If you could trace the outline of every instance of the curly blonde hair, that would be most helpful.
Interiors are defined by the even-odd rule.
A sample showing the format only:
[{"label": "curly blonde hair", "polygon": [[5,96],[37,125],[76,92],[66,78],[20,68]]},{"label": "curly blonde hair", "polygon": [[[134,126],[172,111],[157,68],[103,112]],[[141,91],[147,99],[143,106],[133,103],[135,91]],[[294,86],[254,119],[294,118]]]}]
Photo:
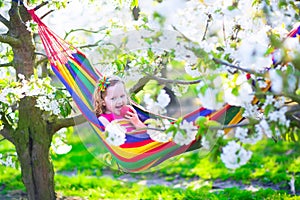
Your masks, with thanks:
[{"label": "curly blonde hair", "polygon": [[109,83],[105,89],[106,90],[101,90],[99,85],[97,85],[94,91],[93,100],[94,111],[97,117],[98,117],[102,114],[106,112],[106,108],[104,104],[104,99],[107,94],[107,88],[114,86],[118,83],[121,83],[125,86],[124,82],[118,77],[116,76],[109,76],[111,77],[107,77],[107,79],[109,82]]}]

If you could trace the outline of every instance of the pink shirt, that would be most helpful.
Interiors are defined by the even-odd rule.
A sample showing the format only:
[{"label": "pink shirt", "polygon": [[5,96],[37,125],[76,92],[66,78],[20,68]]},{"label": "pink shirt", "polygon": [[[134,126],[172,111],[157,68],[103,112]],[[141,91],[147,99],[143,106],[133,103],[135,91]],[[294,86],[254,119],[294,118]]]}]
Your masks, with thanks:
[{"label": "pink shirt", "polygon": [[121,116],[111,113],[107,114],[108,113],[104,113],[99,116],[101,116],[105,118],[110,122],[112,122],[114,120],[123,121],[119,123],[121,124],[120,125],[126,128],[126,131],[127,133],[135,130],[136,128],[134,127],[130,121]]},{"label": "pink shirt", "polygon": [[112,113],[106,114],[108,113],[104,113],[99,116],[101,116],[105,118],[110,122],[117,119],[122,119],[122,117],[118,115],[116,115]]}]

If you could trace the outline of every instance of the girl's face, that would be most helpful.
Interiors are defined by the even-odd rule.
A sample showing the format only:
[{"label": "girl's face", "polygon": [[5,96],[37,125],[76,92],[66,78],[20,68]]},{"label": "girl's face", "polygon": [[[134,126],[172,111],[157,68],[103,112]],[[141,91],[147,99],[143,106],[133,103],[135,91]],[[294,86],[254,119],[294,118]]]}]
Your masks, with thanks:
[{"label": "girl's face", "polygon": [[104,101],[106,108],[106,110],[115,114],[120,115],[121,108],[125,105],[127,104],[127,96],[123,83],[120,82],[116,84],[116,85],[108,87],[106,91],[106,96],[104,97]]}]

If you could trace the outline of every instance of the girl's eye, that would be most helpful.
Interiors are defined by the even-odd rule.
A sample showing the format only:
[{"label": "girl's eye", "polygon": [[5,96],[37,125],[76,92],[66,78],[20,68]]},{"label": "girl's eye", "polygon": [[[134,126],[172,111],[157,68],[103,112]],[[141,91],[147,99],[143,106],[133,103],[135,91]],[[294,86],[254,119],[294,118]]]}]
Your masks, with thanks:
[{"label": "girl's eye", "polygon": [[113,101],[117,98],[114,97],[110,99],[112,100]]},{"label": "girl's eye", "polygon": [[125,96],[126,95],[121,95],[121,98],[124,98]]}]

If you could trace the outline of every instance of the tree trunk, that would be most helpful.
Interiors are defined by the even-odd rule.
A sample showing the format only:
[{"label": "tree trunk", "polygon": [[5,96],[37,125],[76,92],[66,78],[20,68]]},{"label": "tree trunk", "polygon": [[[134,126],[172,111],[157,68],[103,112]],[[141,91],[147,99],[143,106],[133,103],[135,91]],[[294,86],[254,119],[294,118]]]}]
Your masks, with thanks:
[{"label": "tree trunk", "polygon": [[27,97],[20,102],[20,119],[19,126],[15,135],[14,140],[17,152],[21,166],[22,176],[23,181],[27,191],[27,195],[29,200],[50,200],[55,199],[54,184],[54,172],[52,164],[49,159],[49,150],[52,138],[47,131],[47,125],[45,121],[41,118],[42,111],[35,107],[35,99]]},{"label": "tree trunk", "polygon": [[[55,199],[54,184],[54,173],[52,164],[49,159],[49,150],[52,138],[52,134],[47,125],[47,119],[43,119],[43,113],[39,108],[35,107],[35,99],[31,97],[25,97],[20,101],[19,108],[19,116],[18,127],[12,136],[14,145],[15,145],[21,166],[22,178],[26,188],[29,200],[50,200]],[[12,6],[9,12],[11,27],[8,33],[11,36],[21,40],[22,41],[21,45],[16,46],[12,46],[14,54],[14,67],[16,70],[16,74],[22,74],[29,78],[34,72],[34,66],[35,58],[34,53],[35,49],[32,38],[32,34],[26,30],[25,22],[31,19],[24,6],[18,7],[16,3],[12,1]]]}]

